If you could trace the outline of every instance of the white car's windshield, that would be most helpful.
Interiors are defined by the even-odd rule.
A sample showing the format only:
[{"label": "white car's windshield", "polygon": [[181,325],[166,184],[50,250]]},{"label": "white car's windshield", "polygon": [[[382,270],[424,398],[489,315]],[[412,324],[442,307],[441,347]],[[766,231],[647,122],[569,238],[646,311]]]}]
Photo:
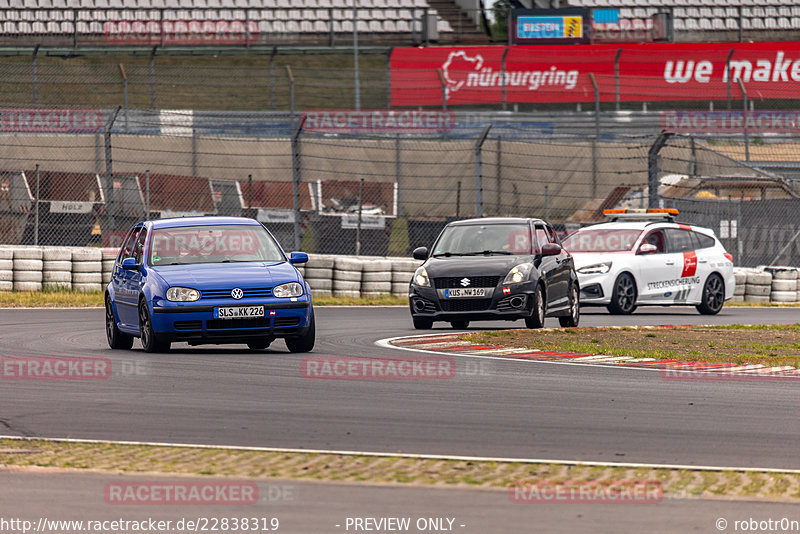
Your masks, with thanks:
[{"label": "white car's windshield", "polygon": [[148,260],[150,265],[154,266],[261,261],[284,261],[285,257],[278,246],[263,227],[255,225],[215,225],[213,226],[191,226],[155,229],[152,235]]},{"label": "white car's windshield", "polygon": [[476,225],[458,225],[445,228],[433,251],[433,256],[495,254],[531,254],[531,247],[530,230],[527,224],[496,224]]},{"label": "white car's windshield", "polygon": [[564,242],[564,248],[571,252],[614,252],[629,251],[633,249],[635,243],[642,231],[637,229],[587,229],[580,230],[566,238]]}]

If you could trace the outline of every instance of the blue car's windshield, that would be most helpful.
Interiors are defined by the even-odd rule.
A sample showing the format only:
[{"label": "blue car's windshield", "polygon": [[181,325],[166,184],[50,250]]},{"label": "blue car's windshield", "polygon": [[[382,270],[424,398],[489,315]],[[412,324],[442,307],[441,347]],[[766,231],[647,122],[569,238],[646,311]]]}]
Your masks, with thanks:
[{"label": "blue car's windshield", "polygon": [[149,265],[154,266],[263,261],[271,262],[284,261],[285,257],[279,247],[263,227],[256,225],[215,225],[211,226],[192,226],[154,229],[151,237],[148,258]]}]

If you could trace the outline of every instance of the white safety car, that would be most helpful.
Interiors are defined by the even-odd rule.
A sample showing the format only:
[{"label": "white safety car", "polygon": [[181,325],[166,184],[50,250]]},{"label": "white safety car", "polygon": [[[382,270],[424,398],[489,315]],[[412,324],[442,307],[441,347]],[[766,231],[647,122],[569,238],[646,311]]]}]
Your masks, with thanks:
[{"label": "white safety car", "polygon": [[655,209],[641,210],[623,209],[603,211],[610,222],[585,227],[567,237],[563,245],[573,256],[580,286],[580,301],[583,306],[605,305],[612,314],[630,314],[640,305],[695,305],[700,314],[716,314],[722,309],[724,301],[733,297],[735,282],[733,271],[733,259],[710,229],[675,222],[676,209]]}]

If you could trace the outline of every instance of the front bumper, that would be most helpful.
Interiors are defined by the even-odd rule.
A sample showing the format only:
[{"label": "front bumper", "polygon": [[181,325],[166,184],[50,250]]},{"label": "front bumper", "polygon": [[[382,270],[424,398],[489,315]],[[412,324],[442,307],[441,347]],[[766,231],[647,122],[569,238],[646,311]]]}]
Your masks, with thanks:
[{"label": "front bumper", "polygon": [[[311,309],[311,302],[307,300],[293,302],[280,301],[238,302],[234,304],[228,301],[211,304],[177,303],[153,307],[152,320],[153,328],[159,337],[172,341],[194,341],[210,343],[243,343],[249,338],[284,338],[302,335],[310,325]],[[260,306],[264,306],[265,316],[256,318],[214,319],[214,308],[233,306]]]},{"label": "front bumper", "polygon": [[487,296],[479,298],[445,298],[443,289],[436,289],[411,285],[409,293],[409,304],[411,315],[415,317],[423,317],[441,321],[470,320],[516,320],[530,316],[533,304],[536,287],[536,282],[523,282],[518,284],[500,285],[494,288],[487,288]]},{"label": "front bumper", "polygon": [[606,305],[610,303],[613,289],[613,282],[614,278],[607,273],[603,274],[591,274],[587,275],[578,273],[578,281],[580,289],[580,301],[581,305]]}]

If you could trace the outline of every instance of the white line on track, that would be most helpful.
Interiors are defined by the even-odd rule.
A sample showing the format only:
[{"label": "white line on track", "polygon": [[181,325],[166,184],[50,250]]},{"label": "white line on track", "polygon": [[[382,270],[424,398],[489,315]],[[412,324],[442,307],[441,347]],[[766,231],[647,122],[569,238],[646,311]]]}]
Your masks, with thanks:
[{"label": "white line on track", "polygon": [[717,466],[666,464],[580,461],[561,460],[447,455],[395,453],[356,451],[256,447],[157,442],[104,440],[8,436],[0,435],[0,439],[23,441],[42,441],[58,443],[93,444],[186,448],[264,452],[316,454],[397,458],[492,462],[538,464],[549,464],[583,466],[666,469],[708,471],[727,471],[796,474],[800,474],[800,469],[793,469]]}]

